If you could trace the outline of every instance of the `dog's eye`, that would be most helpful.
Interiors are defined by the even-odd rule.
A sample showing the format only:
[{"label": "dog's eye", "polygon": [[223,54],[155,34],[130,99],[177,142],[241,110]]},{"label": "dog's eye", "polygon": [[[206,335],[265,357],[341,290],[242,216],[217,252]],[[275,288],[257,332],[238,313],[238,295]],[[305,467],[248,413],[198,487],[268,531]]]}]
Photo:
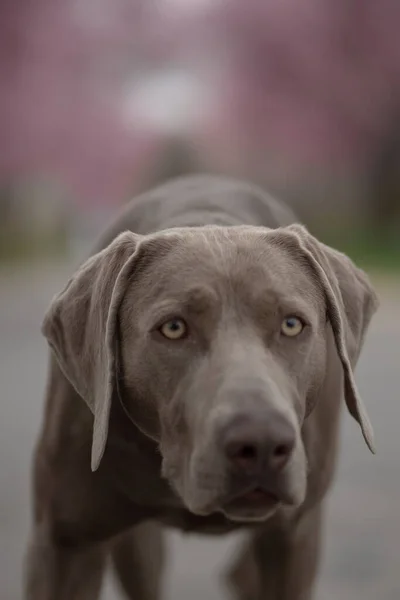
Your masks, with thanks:
[{"label": "dog's eye", "polygon": [[187,325],[182,319],[178,318],[174,318],[166,322],[160,327],[160,331],[163,336],[169,339],[174,340],[182,339],[186,335],[187,331]]},{"label": "dog's eye", "polygon": [[281,325],[281,330],[282,334],[288,337],[294,337],[298,335],[303,331],[304,325],[301,319],[297,317],[293,316],[289,316],[284,319]]}]

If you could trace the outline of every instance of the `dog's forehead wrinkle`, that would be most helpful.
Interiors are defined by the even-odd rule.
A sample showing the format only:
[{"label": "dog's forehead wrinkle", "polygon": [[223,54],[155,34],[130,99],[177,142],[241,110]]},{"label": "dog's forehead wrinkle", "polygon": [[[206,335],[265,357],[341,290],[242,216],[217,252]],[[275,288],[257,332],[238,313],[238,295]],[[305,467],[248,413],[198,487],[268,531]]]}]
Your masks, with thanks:
[{"label": "dog's forehead wrinkle", "polygon": [[280,307],[288,306],[305,305],[315,306],[319,300],[314,288],[318,289],[317,284],[311,280],[308,270],[300,268],[296,260],[290,255],[282,255],[276,247],[265,242],[269,235],[251,232],[249,235],[246,226],[232,234],[228,228],[211,227],[192,232],[172,248],[170,252],[151,264],[149,269],[142,274],[147,294],[142,287],[142,297],[144,305],[151,301],[150,295],[158,300],[166,298],[187,304],[190,300],[192,309],[206,310],[214,305],[235,305],[238,310],[242,304],[257,306],[266,311],[278,312]]},{"label": "dog's forehead wrinkle", "polygon": [[230,256],[241,250],[256,250],[258,246],[265,243],[266,228],[260,227],[238,226],[228,227],[216,226],[212,225],[203,227],[183,228],[180,231],[180,242],[177,246],[184,252],[191,249],[197,252],[202,250],[207,252],[213,256],[220,258],[225,258]]}]

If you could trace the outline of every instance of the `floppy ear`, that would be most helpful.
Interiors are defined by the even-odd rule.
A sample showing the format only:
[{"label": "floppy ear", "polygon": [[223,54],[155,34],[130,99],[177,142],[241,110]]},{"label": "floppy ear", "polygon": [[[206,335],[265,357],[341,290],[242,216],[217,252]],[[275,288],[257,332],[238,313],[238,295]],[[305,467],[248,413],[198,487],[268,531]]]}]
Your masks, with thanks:
[{"label": "floppy ear", "polygon": [[137,253],[140,236],[128,231],[120,235],[105,249],[87,260],[71,278],[63,291],[56,295],[43,321],[42,331],[54,353],[64,374],[89,407],[94,416],[91,464],[93,472],[98,468],[106,445],[111,402],[115,387],[116,373],[115,338],[118,312],[125,292],[132,265]]},{"label": "floppy ear", "polygon": [[378,307],[378,298],[370,283],[366,274],[358,268],[354,264],[347,256],[321,243],[314,237],[301,225],[292,225],[284,229],[291,235],[296,245],[311,266],[323,289],[327,303],[328,317],[331,323],[338,354],[343,367],[345,387],[345,401],[350,414],[356,419],[360,426],[365,440],[371,452],[375,453],[373,431],[370,421],[354,380],[353,369],[356,364],[363,345],[365,335],[371,319]]}]

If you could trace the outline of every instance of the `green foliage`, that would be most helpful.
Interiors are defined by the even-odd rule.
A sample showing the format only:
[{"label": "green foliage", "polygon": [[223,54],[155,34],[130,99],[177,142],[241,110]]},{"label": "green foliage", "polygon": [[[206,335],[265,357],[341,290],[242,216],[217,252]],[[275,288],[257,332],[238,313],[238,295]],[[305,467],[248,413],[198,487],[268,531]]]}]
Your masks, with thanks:
[{"label": "green foliage", "polygon": [[393,231],[381,231],[367,227],[359,229],[342,227],[333,231],[326,231],[319,236],[324,242],[347,254],[361,267],[383,271],[396,272],[400,271],[400,227]]},{"label": "green foliage", "polygon": [[66,253],[67,245],[67,241],[65,236],[59,234],[35,235],[30,235],[27,233],[4,231],[0,231],[0,264],[21,263],[27,263],[39,260],[44,257],[52,257],[56,258],[62,256]]}]

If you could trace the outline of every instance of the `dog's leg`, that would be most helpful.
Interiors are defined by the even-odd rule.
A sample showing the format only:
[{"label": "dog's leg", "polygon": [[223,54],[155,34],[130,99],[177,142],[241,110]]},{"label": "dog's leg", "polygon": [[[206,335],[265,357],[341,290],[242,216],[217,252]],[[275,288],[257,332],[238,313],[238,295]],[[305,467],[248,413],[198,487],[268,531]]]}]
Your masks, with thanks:
[{"label": "dog's leg", "polygon": [[282,530],[271,532],[258,532],[253,536],[229,574],[230,583],[233,587],[237,598],[241,600],[311,600],[313,596],[313,589],[318,567],[320,536],[321,507],[317,507],[305,515],[295,527],[287,531]]},{"label": "dog's leg", "polygon": [[26,600],[97,600],[99,596],[106,553],[105,548],[98,546],[92,546],[88,548],[58,545],[50,539],[42,529],[38,528],[35,532],[26,557],[26,587],[25,596]]},{"label": "dog's leg", "polygon": [[129,600],[155,600],[159,599],[162,571],[164,560],[162,527],[155,522],[147,522],[139,525],[118,539],[111,550],[112,558],[118,579],[126,595]]}]

